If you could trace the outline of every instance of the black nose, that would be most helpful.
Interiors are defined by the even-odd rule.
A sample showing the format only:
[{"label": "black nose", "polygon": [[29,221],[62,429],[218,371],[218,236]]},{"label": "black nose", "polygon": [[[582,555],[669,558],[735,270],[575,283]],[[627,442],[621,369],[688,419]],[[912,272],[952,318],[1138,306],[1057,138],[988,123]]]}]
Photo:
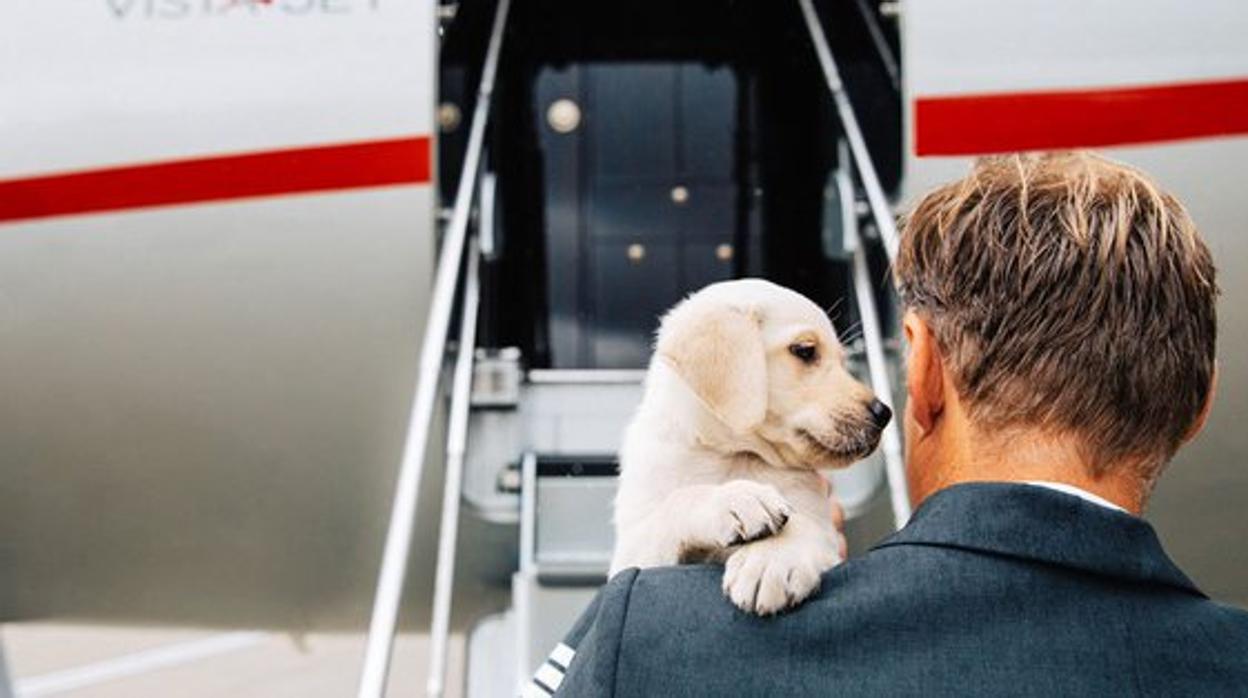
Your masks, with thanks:
[{"label": "black nose", "polygon": [[877,399],[872,399],[868,406],[868,410],[874,423],[878,428],[883,429],[887,426],[892,416],[892,410],[886,405]]}]

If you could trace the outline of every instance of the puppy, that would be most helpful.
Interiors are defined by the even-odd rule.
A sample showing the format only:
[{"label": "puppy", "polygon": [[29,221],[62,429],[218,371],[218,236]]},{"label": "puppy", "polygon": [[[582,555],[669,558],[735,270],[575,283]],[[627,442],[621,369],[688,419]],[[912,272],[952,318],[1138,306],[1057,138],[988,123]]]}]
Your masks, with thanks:
[{"label": "puppy", "polygon": [[614,515],[616,541],[610,574],[629,567],[647,567],[692,562],[725,562],[723,590],[735,605],[746,611],[766,616],[798,604],[819,588],[821,573],[839,562],[837,531],[830,517],[828,485],[817,469],[842,467],[871,453],[891,415],[890,410],[845,370],[843,350],[825,313],[806,297],[766,281],[747,279],[711,284],[674,307],[662,320],[646,379],[643,399],[625,434],[620,455],[621,471]]}]

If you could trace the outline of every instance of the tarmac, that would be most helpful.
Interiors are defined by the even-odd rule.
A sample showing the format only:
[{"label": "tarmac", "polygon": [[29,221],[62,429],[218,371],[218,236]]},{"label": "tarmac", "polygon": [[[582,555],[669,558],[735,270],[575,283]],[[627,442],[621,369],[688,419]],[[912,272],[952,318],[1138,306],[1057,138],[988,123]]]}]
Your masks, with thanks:
[{"label": "tarmac", "polygon": [[[364,634],[312,634],[301,636],[265,632],[95,626],[49,623],[19,623],[0,626],[4,655],[17,698],[57,697],[62,698],[343,698],[355,695],[364,646]],[[428,651],[427,635],[401,634],[396,641],[388,695],[423,695]],[[462,697],[462,636],[452,640],[446,697]]]}]

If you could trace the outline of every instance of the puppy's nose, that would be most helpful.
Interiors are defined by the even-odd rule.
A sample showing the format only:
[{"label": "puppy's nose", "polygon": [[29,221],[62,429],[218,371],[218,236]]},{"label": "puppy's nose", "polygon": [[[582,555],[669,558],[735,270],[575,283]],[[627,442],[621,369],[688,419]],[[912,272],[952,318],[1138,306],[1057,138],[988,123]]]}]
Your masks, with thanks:
[{"label": "puppy's nose", "polygon": [[868,406],[868,410],[871,416],[873,422],[878,428],[883,429],[887,426],[892,416],[892,412],[889,407],[877,399],[872,399]]}]

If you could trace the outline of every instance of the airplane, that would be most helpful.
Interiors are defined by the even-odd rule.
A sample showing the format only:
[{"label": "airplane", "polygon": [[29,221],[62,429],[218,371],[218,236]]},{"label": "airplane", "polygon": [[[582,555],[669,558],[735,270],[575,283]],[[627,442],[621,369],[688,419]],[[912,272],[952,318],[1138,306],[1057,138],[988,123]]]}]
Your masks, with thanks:
[{"label": "airplane", "polygon": [[[1248,412],[1248,368],[1233,352],[1247,339],[1248,249],[1242,182],[1248,181],[1248,6],[1237,0],[1013,0],[794,0],[790,2],[575,3],[564,0],[94,0],[78,3],[17,2],[0,7],[0,501],[0,620],[71,618],[93,622],[314,630],[370,630],[359,696],[382,695],[398,627],[432,631],[431,696],[459,680],[470,697],[514,693],[602,582],[611,540],[609,509],[618,437],[636,399],[657,315],[685,294],[717,279],[764,275],[828,306],[863,378],[897,402],[903,367],[887,267],[896,242],[895,214],[930,187],[961,175],[979,154],[1093,147],[1144,169],[1184,200],[1213,248],[1223,292],[1220,397],[1206,434],[1176,460],[1148,512],[1179,560],[1213,596],[1248,605],[1243,579],[1248,439],[1236,418]],[[908,512],[895,429],[877,455],[832,477],[848,511],[855,548],[903,524]],[[468,634],[467,676],[445,677],[446,635]]]}]

